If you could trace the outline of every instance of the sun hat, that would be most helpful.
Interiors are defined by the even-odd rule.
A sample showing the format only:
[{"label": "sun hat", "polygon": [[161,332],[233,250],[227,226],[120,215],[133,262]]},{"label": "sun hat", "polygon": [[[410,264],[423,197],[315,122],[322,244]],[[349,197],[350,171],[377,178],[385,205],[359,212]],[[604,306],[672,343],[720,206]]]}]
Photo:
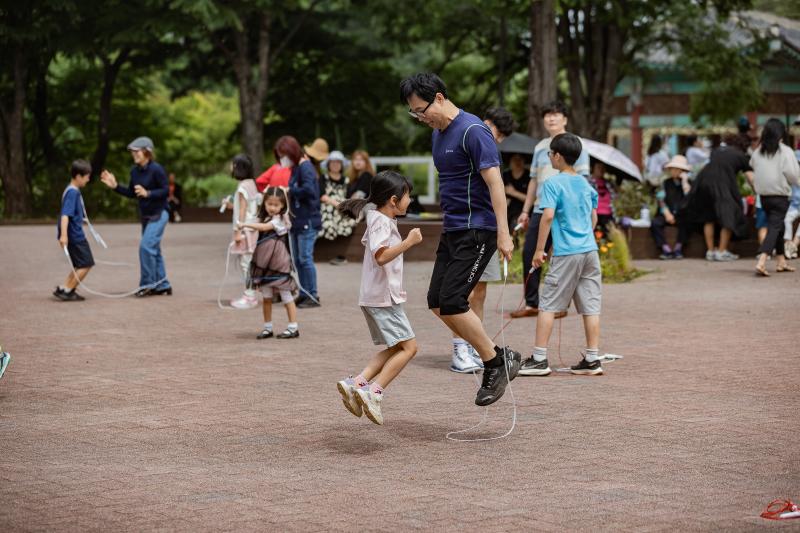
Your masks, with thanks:
[{"label": "sun hat", "polygon": [[691,171],[692,167],[690,166],[686,157],[682,155],[676,155],[666,164],[664,168],[674,168],[679,169],[685,171]]},{"label": "sun hat", "polygon": [[328,163],[331,161],[338,161],[342,162],[342,170],[346,169],[351,163],[347,160],[342,152],[338,150],[333,150],[327,158],[323,162],[322,160],[321,166],[323,169],[327,169]]},{"label": "sun hat", "polygon": [[127,150],[146,150],[152,153],[154,150],[154,145],[152,140],[149,137],[143,136],[135,139],[127,146]]},{"label": "sun hat", "polygon": [[325,160],[329,155],[329,146],[326,140],[322,138],[318,138],[313,141],[311,145],[307,145],[303,147],[307,155],[319,161]]}]

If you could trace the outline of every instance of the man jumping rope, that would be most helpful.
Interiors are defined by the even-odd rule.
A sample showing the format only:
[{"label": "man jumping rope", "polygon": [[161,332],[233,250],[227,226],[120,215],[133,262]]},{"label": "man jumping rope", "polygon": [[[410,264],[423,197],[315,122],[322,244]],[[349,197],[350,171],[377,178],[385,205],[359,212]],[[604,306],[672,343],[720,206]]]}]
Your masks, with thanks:
[{"label": "man jumping rope", "polygon": [[505,193],[500,170],[499,154],[491,131],[479,118],[460,109],[449,100],[444,82],[436,74],[420,73],[402,81],[400,87],[401,101],[409,106],[409,114],[433,129],[432,151],[439,178],[440,203],[444,220],[427,298],[429,308],[456,334],[475,348],[484,364],[483,380],[474,402],[481,406],[492,404],[502,397],[508,382],[516,377],[521,363],[521,354],[506,347],[497,347],[486,333],[479,317],[470,309],[468,298],[497,249],[506,260],[511,260],[513,245],[507,222]]}]

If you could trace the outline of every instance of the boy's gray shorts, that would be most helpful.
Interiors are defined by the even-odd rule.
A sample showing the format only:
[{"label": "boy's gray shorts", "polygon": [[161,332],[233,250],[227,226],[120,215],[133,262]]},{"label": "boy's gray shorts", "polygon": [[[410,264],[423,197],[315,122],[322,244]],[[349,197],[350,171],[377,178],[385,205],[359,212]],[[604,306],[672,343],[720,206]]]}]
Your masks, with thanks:
[{"label": "boy's gray shorts", "polygon": [[494,256],[490,259],[479,280],[481,282],[489,282],[500,281],[502,278],[500,270],[500,259],[499,252],[495,251]]},{"label": "boy's gray shorts", "polygon": [[387,345],[389,348],[401,342],[415,338],[415,335],[404,311],[402,304],[394,304],[390,307],[371,307],[361,306],[373,341],[376,345]]},{"label": "boy's gray shorts", "polygon": [[601,311],[602,278],[599,258],[597,250],[580,254],[561,256],[556,256],[551,259],[549,269],[541,287],[539,311],[555,312],[566,311],[571,301],[574,300],[577,312],[582,315],[599,315]]}]

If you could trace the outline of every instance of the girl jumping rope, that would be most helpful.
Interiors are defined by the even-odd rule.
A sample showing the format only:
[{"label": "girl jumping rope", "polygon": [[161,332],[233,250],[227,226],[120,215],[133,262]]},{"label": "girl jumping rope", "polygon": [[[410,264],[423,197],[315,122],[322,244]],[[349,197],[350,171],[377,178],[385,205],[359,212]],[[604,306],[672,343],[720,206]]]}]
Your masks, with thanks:
[{"label": "girl jumping rope", "polygon": [[[240,264],[245,280],[247,280],[252,256],[255,250],[258,234],[255,230],[248,228],[243,224],[258,222],[258,213],[261,196],[258,191],[254,178],[253,164],[248,156],[244,154],[239,154],[232,159],[231,170],[232,177],[239,181],[233,200],[233,246],[231,253],[240,256]],[[246,282],[244,293],[241,297],[231,302],[231,306],[238,309],[248,309],[257,306],[256,291]]]},{"label": "girl jumping rope", "polygon": [[273,337],[272,313],[273,291],[277,290],[288,315],[287,329],[276,337],[282,339],[299,338],[299,330],[297,320],[297,311],[292,292],[297,287],[291,274],[292,262],[288,246],[288,232],[291,226],[288,214],[288,194],[282,187],[266,187],[263,196],[263,202],[258,213],[259,222],[238,223],[237,228],[259,231],[258,240],[249,268],[249,282],[255,288],[261,287],[263,298],[262,306],[264,322],[262,331],[256,338],[264,339]]},{"label": "girl jumping rope", "polygon": [[410,201],[411,184],[407,178],[396,172],[383,170],[371,180],[369,197],[362,199],[352,199],[342,202],[337,209],[356,219],[365,211],[367,228],[361,242],[365,245],[359,301],[374,343],[388,347],[375,354],[359,375],[339,381],[337,386],[345,406],[350,412],[359,417],[364,413],[374,424],[383,424],[381,405],[384,390],[398,375],[417,352],[416,337],[402,307],[407,297],[402,285],[403,253],[423,240],[419,228],[412,229],[403,241],[398,230],[396,217],[405,214]]}]

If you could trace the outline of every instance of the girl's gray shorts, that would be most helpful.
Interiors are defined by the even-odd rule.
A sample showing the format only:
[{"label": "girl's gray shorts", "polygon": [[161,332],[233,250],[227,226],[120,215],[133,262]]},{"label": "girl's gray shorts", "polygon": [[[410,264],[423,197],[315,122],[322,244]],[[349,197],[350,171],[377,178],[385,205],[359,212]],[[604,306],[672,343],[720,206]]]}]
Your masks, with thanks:
[{"label": "girl's gray shorts", "polygon": [[390,307],[371,307],[361,306],[373,341],[376,345],[387,345],[389,348],[401,342],[415,338],[415,336],[404,310],[402,304],[394,304]]}]

